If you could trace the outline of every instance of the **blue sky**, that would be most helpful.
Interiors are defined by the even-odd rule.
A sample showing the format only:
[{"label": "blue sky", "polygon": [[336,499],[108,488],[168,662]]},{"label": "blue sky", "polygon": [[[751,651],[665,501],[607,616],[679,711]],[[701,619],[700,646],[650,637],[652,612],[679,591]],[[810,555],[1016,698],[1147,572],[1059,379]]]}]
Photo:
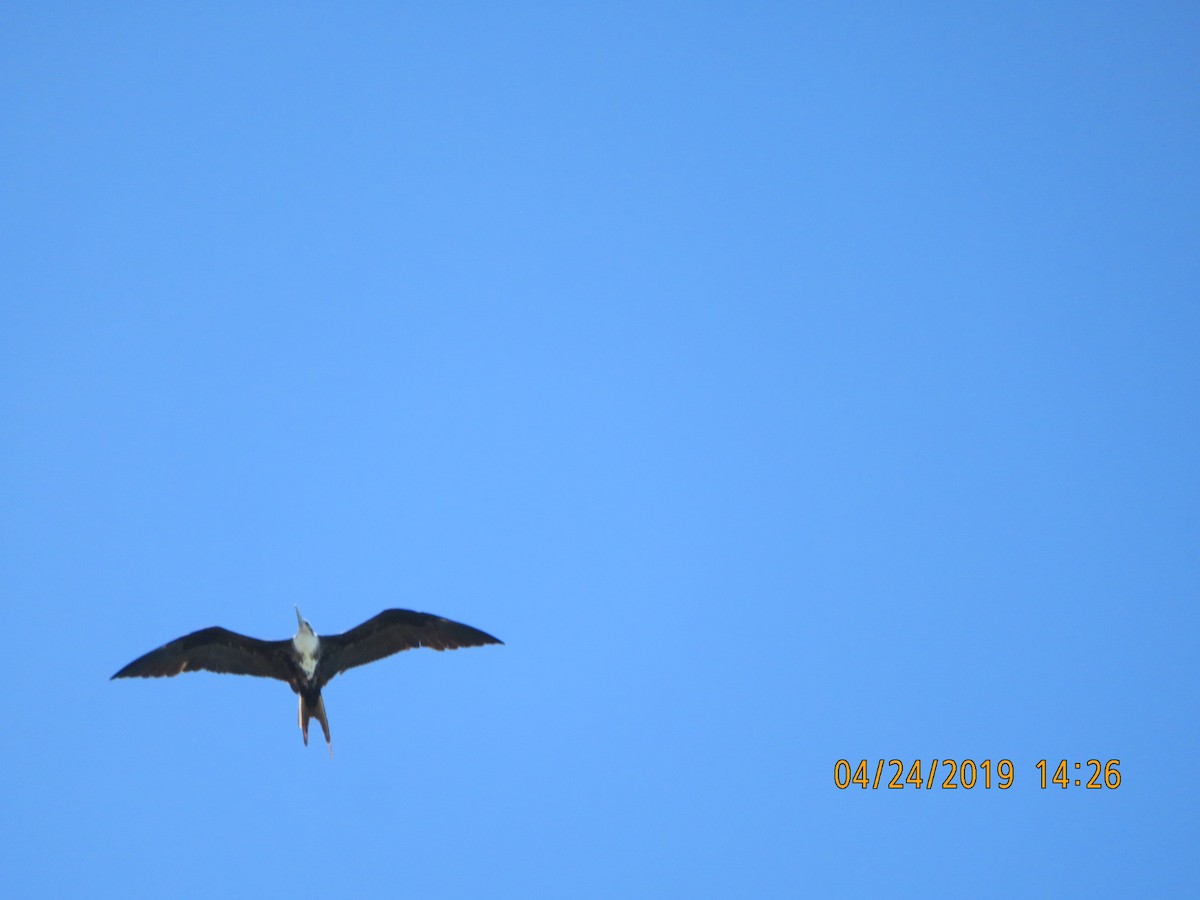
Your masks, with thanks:
[{"label": "blue sky", "polygon": [[[0,870],[5,896],[132,896],[715,897],[1194,894],[1197,796],[1200,288],[1200,14],[1192,4],[345,4],[45,5],[0,10],[0,294],[0,624],[5,635]],[[295,603],[320,633],[341,632],[388,606],[437,612],[502,637],[505,647],[406,654],[339,677],[325,690],[336,755],[300,743],[293,694],[279,682],[202,674],[145,682],[108,681],[124,663],[173,637],[214,623],[267,639],[292,635]],[[832,771],[839,760],[1012,759],[1011,790],[837,790]],[[1039,789],[1036,762],[1121,759],[1118,790]]]}]

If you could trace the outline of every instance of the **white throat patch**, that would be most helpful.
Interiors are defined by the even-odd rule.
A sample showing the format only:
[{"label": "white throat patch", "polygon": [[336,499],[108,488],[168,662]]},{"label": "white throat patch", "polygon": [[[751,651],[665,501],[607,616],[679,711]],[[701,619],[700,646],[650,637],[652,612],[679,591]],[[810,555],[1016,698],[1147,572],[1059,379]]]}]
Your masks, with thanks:
[{"label": "white throat patch", "polygon": [[299,657],[300,666],[307,679],[311,679],[315,672],[319,656],[319,639],[309,631],[302,630],[293,637],[293,643]]}]

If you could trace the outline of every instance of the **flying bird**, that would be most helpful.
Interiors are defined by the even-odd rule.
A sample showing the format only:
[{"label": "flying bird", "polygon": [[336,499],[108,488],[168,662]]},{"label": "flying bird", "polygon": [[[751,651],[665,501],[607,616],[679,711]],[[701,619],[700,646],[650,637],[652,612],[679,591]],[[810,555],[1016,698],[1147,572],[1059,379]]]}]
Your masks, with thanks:
[{"label": "flying bird", "polygon": [[299,698],[298,722],[307,746],[310,718],[319,721],[332,757],[330,730],[321,689],[337,674],[408,649],[423,647],[439,650],[504,643],[481,630],[431,614],[400,609],[389,609],[344,633],[319,638],[297,608],[298,631],[292,639],[269,641],[248,637],[220,627],[205,628],[172,641],[136,659],[113,675],[112,679],[134,677],[172,677],[186,671],[208,670],[213,672],[275,678],[287,682]]}]

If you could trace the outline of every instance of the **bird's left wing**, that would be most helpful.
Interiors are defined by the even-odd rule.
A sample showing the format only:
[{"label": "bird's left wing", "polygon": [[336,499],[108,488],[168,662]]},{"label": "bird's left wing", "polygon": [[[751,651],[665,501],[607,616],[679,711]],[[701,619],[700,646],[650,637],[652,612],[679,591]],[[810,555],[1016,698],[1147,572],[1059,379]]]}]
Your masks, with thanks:
[{"label": "bird's left wing", "polygon": [[316,675],[317,684],[322,686],[338,673],[385,657],[404,650],[426,647],[437,651],[490,644],[503,644],[500,640],[478,629],[431,614],[400,609],[389,609],[345,633],[323,637],[321,641],[321,658]]},{"label": "bird's left wing", "polygon": [[220,627],[212,627],[200,630],[172,641],[138,658],[116,673],[112,678],[139,677],[171,677],[187,671],[206,670],[214,672],[277,678],[287,681],[293,676],[293,669],[287,649],[290,641],[265,641],[245,636]]}]

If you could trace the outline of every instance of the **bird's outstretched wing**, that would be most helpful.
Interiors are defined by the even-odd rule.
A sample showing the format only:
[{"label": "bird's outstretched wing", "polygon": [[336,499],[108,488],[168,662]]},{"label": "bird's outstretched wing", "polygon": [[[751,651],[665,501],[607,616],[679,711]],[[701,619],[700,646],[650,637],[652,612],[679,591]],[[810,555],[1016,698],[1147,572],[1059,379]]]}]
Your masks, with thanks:
[{"label": "bird's outstretched wing", "polygon": [[187,671],[206,670],[214,672],[277,678],[288,682],[295,672],[288,651],[291,641],[265,641],[245,636],[220,627],[211,627],[194,632],[170,642],[138,658],[113,675],[112,679],[130,677],[171,677]]},{"label": "bird's outstretched wing", "polygon": [[431,614],[400,609],[389,609],[345,633],[323,637],[321,641],[321,657],[315,678],[317,685],[322,686],[339,673],[351,668],[375,661],[404,650],[426,647],[437,651],[490,644],[503,644],[500,640],[478,629]]}]

